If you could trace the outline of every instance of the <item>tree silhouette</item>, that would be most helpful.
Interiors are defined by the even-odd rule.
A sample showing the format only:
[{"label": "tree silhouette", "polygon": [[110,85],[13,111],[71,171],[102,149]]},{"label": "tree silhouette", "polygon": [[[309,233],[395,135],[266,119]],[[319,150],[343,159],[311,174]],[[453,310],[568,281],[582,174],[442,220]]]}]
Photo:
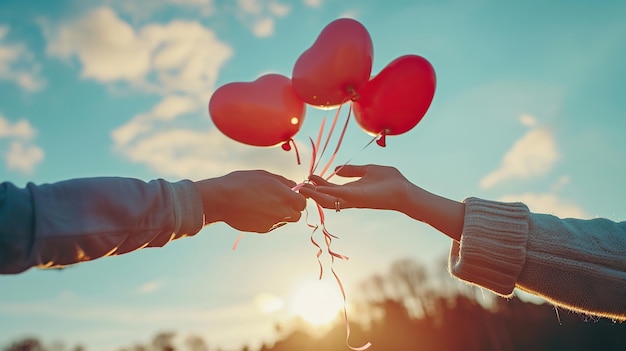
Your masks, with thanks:
[{"label": "tree silhouette", "polygon": [[[370,340],[372,347],[367,351],[423,350],[427,351],[530,350],[536,351],[559,350],[577,351],[588,350],[626,350],[626,323],[616,323],[606,319],[590,318],[555,308],[551,305],[525,302],[515,297],[508,299],[500,298],[450,277],[443,262],[430,271],[423,265],[415,261],[404,259],[393,263],[387,273],[374,275],[360,284],[365,300],[357,306],[355,315],[367,318],[351,320],[350,343],[356,347]],[[277,339],[274,343],[262,345],[258,351],[347,351],[345,322],[339,318],[324,335],[311,333],[304,322],[295,320],[290,324],[276,324]],[[146,346],[140,344],[121,349],[125,351],[175,351],[175,331],[158,332]],[[37,338],[27,337],[4,346],[1,351],[58,351],[45,346]],[[207,344],[200,336],[189,336],[185,342],[185,348],[190,351],[210,351]],[[241,351],[255,351],[244,345]],[[83,347],[77,346],[75,350],[85,351]]]},{"label": "tree silhouette", "polygon": [[152,341],[153,351],[175,351],[173,339],[176,335],[175,332],[167,331],[169,332],[161,332],[156,335],[155,336]]},{"label": "tree silhouette", "polygon": [[32,337],[27,337],[23,339],[16,341],[5,348],[1,349],[4,351],[46,351],[42,343],[39,339]]},{"label": "tree silhouette", "polygon": [[185,343],[186,344],[189,351],[209,351],[209,348],[207,344],[204,339],[199,336],[198,336],[193,335],[186,338]]}]

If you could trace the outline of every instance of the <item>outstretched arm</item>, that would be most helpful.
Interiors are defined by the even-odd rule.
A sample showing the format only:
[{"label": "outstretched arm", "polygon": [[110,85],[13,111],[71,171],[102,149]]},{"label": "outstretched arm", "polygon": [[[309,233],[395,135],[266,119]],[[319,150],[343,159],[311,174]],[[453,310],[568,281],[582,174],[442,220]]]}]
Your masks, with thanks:
[{"label": "outstretched arm", "polygon": [[568,218],[564,219],[549,215],[531,213],[526,205],[519,203],[505,203],[469,197],[460,203],[431,194],[407,181],[395,168],[372,165],[367,166],[346,166],[337,173],[343,176],[354,176],[362,178],[344,185],[331,184],[318,177],[310,177],[314,185],[301,189],[301,193],[312,198],[326,208],[335,208],[335,201],[339,201],[341,208],[368,208],[396,210],[433,226],[453,239],[449,260],[449,272],[458,278],[488,289],[502,296],[510,296],[516,287],[542,297],[561,307],[588,314],[626,321],[626,222],[616,222],[601,218],[586,220]]},{"label": "outstretched arm", "polygon": [[122,254],[146,247],[163,246],[173,239],[194,235],[206,224],[222,221],[238,230],[263,233],[272,230],[279,223],[298,221],[306,202],[305,198],[291,190],[294,183],[280,176],[263,171],[239,171],[217,178],[194,182],[188,180],[172,183],[161,179],[145,182],[137,179],[108,177],[77,179],[42,185],[29,184],[24,188],[19,188],[10,183],[0,183],[0,274],[18,273],[35,266],[42,268],[63,266],[107,256]]}]

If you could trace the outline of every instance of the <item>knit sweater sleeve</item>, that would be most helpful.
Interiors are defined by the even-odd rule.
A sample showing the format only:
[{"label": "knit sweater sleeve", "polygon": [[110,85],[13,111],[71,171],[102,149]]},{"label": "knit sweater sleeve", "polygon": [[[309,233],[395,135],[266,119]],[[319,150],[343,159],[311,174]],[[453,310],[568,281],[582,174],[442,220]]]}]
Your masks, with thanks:
[{"label": "knit sweater sleeve", "polygon": [[554,304],[578,312],[620,320],[626,320],[626,222],[615,222],[601,218],[589,220],[573,219],[563,219],[550,215],[531,213],[525,205],[520,203],[503,203],[468,197],[465,201],[466,207],[465,222],[461,241],[452,243],[449,268],[452,274],[460,279],[483,287],[503,296],[511,296],[515,287],[542,297]]}]

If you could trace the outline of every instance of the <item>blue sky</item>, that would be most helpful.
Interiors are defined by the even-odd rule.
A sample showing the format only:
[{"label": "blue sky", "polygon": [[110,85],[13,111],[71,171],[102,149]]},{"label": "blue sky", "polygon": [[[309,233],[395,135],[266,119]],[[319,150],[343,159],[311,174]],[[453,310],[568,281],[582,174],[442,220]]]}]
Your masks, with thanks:
[{"label": "blue sky", "polygon": [[[618,1],[415,1],[245,0],[61,1],[3,0],[0,4],[0,172],[2,179],[23,186],[28,182],[43,183],[78,177],[113,175],[146,179],[204,179],[239,169],[265,168],[300,182],[307,174],[307,162],[297,167],[294,155],[277,148],[257,148],[231,141],[214,128],[206,107],[215,88],[233,81],[251,81],[270,71],[289,76],[297,57],[311,45],[324,26],[340,17],[354,17],[367,27],[374,44],[374,74],[401,54],[418,54],[428,59],[436,69],[438,84],[432,106],[420,124],[411,131],[388,139],[386,149],[373,145],[361,150],[370,138],[352,120],[336,162],[373,163],[396,166],[413,182],[432,192],[458,200],[470,196],[526,202],[533,211],[553,213],[560,216],[626,218],[624,205],[626,170],[626,100],[624,96],[626,41],[625,3]],[[174,330],[183,335],[195,333],[222,347],[253,345],[275,338],[274,323],[289,318],[289,302],[296,289],[319,273],[305,220],[264,236],[246,235],[235,252],[230,249],[238,233],[222,223],[203,229],[196,237],[173,242],[163,249],[148,249],[122,256],[98,260],[59,271],[32,270],[20,275],[0,277],[0,340],[2,344],[22,335],[38,335],[48,343],[56,340],[85,345],[91,350],[106,350],[146,341],[159,330]],[[383,273],[394,259],[409,257],[425,263],[440,262],[449,248],[449,240],[426,226],[396,213],[355,210],[329,214],[327,225],[340,238],[333,248],[351,259],[334,265],[347,288],[348,299],[359,299],[359,281],[375,273]],[[316,136],[323,117],[334,113],[308,108],[303,127],[295,139],[305,160],[310,156],[307,138]],[[268,299],[285,302],[284,307],[265,312],[258,303]]]}]

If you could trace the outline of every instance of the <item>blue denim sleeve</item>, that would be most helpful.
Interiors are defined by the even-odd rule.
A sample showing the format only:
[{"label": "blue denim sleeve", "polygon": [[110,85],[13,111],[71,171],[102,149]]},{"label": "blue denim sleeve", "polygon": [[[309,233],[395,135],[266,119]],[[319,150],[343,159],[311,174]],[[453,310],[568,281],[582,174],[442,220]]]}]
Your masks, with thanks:
[{"label": "blue denim sleeve", "polygon": [[19,189],[9,183],[4,183],[0,197],[0,273],[6,274],[22,272],[32,267],[45,268],[60,267],[103,257],[122,254],[146,247],[162,246],[175,239],[196,234],[203,226],[203,211],[201,199],[195,184],[187,180],[174,183],[159,179],[148,182],[128,178],[102,177],[69,180],[52,184],[37,185],[29,183],[25,189]]},{"label": "blue denim sleeve", "polygon": [[0,273],[16,273],[24,270],[23,265],[28,259],[31,254],[34,238],[34,216],[31,192],[27,189],[20,189],[11,183],[5,182],[0,185]]}]

